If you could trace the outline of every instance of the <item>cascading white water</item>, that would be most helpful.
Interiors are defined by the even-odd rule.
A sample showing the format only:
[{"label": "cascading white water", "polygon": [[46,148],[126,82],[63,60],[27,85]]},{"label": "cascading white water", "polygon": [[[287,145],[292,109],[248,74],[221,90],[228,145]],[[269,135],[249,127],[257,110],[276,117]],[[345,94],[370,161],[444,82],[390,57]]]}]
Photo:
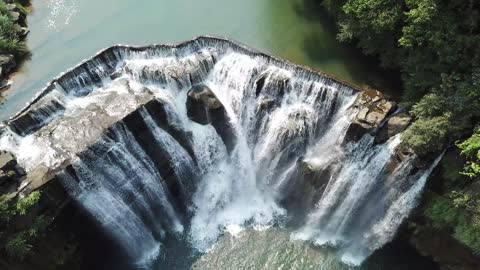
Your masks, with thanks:
[{"label": "cascading white water", "polygon": [[[388,166],[400,141],[399,135],[382,144],[376,145],[372,136],[367,134],[357,142],[345,143],[345,137],[350,124],[357,111],[351,107],[358,94],[349,87],[313,73],[249,51],[215,39],[207,40],[182,47],[154,47],[149,50],[110,49],[87,64],[88,72],[73,70],[74,79],[59,79],[34,103],[10,122],[9,129],[1,138],[0,147],[16,153],[18,160],[32,172],[40,168],[65,169],[59,176],[74,198],[93,215],[116,240],[137,260],[141,261],[157,250],[166,233],[187,234],[193,246],[206,252],[226,230],[236,231],[246,227],[265,228],[280,223],[288,214],[280,203],[291,191],[288,187],[295,186],[302,163],[307,163],[318,171],[330,170],[325,190],[313,208],[304,210],[308,213],[305,223],[291,236],[321,245],[332,245],[338,248],[343,261],[357,265],[375,250],[392,239],[397,229],[413,207],[432,168],[411,175],[413,159],[408,159],[391,171]],[[187,92],[192,86],[199,83],[208,86],[222,104],[235,138],[233,149],[228,149],[222,137],[212,125],[201,125],[189,119],[186,106]],[[58,108],[42,114],[42,101],[52,100],[53,95],[60,101]],[[25,151],[25,145],[36,145],[39,150],[32,152]],[[153,99],[158,100],[155,106],[146,104]],[[49,158],[44,160],[41,153],[49,153]],[[72,169],[62,166],[71,161]],[[77,140],[69,140],[70,133]],[[100,128],[91,128],[96,122]],[[165,120],[158,119],[163,113]]]}]

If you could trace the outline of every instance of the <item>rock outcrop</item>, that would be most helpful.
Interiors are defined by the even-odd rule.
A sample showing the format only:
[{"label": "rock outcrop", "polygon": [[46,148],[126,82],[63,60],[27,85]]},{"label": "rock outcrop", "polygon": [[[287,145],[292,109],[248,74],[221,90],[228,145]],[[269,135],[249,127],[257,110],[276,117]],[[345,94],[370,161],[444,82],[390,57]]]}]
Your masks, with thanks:
[{"label": "rock outcrop", "polygon": [[3,78],[9,74],[16,66],[16,62],[14,56],[10,54],[1,54],[0,57],[0,77]]},{"label": "rock outcrop", "polygon": [[223,105],[219,99],[215,95],[211,89],[204,85],[200,84],[193,87],[188,92],[186,108],[187,106],[187,114],[190,119],[195,122],[204,125],[211,124],[221,137],[229,151],[232,151],[236,139],[227,114]]},{"label": "rock outcrop", "polygon": [[442,270],[476,270],[480,269],[480,262],[479,258],[472,255],[471,251],[456,240],[448,233],[431,227],[418,227],[411,237],[410,242],[421,255],[429,257],[439,265]]},{"label": "rock outcrop", "polygon": [[190,119],[193,121],[203,125],[211,124],[211,114],[221,110],[223,114],[224,112],[223,105],[214,94],[211,89],[204,85],[198,85],[193,87],[188,93],[187,100],[187,113]]},{"label": "rock outcrop", "polygon": [[[16,25],[17,29],[17,34],[20,39],[21,40],[25,39],[29,32],[29,30],[27,27],[27,14],[14,3],[14,1],[9,0],[5,0],[7,10],[8,10],[10,20]],[[17,66],[16,58],[11,54],[3,52],[0,55],[0,92],[8,89],[12,83],[8,78],[10,74],[14,71]],[[29,5],[29,1],[20,1],[25,5]]]},{"label": "rock outcrop", "polygon": [[365,91],[360,94],[355,102],[352,106],[353,108],[358,110],[358,113],[347,131],[346,142],[356,141],[362,137],[365,133],[374,133],[384,121],[388,115],[396,106],[395,102],[389,101],[378,91]]},{"label": "rock outcrop", "polygon": [[15,192],[20,184],[26,177],[26,173],[24,169],[18,165],[16,160],[14,156],[10,153],[5,151],[0,151],[0,195],[10,193]]},{"label": "rock outcrop", "polygon": [[401,113],[396,114],[389,118],[385,124],[379,128],[378,132],[375,138],[375,143],[384,143],[390,138],[404,131],[409,125],[412,121],[412,117],[408,113],[404,112],[399,112]]},{"label": "rock outcrop", "polygon": [[397,111],[397,105],[396,103],[385,98],[382,93],[372,90],[366,90],[360,94],[352,106],[352,108],[357,110],[358,112],[347,131],[345,142],[350,142],[359,140],[364,135],[368,133],[375,137],[375,143],[384,143],[390,138],[400,133],[406,129],[411,122],[412,118],[405,112],[395,113]]}]

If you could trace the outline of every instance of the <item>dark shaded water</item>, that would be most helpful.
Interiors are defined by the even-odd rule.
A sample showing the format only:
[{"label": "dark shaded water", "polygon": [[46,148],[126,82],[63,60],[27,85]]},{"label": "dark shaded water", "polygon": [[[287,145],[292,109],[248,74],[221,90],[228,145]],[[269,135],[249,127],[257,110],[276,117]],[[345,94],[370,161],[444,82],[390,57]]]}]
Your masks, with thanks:
[{"label": "dark shaded water", "polygon": [[[409,246],[399,239],[394,241],[375,253],[359,267],[353,268],[339,262],[333,250],[326,248],[321,248],[298,241],[290,240],[289,229],[274,228],[263,231],[242,231],[235,235],[227,234],[219,240],[210,253],[201,255],[188,245],[188,239],[183,238],[179,239],[171,238],[164,241],[166,249],[156,262],[152,269],[157,270],[165,269],[188,270],[192,269],[201,270],[227,270],[231,269],[260,270],[274,269],[297,270],[397,270],[438,270],[437,266],[427,259],[420,256]],[[127,258],[120,247],[116,246],[102,231],[96,222],[85,212],[76,205],[70,203],[60,220],[62,227],[68,227],[70,231],[76,234],[81,252],[82,269],[92,270],[99,269],[133,270],[138,266],[128,264]]]}]

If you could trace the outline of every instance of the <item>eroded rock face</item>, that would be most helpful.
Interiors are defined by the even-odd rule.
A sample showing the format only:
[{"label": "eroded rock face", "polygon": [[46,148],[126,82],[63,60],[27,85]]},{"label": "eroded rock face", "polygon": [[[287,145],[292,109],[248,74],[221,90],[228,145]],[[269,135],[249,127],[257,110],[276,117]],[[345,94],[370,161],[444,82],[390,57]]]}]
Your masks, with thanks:
[{"label": "eroded rock face", "polygon": [[12,3],[6,5],[7,9],[9,12],[10,17],[14,23],[17,23],[21,25],[22,26],[26,26],[26,15],[22,10],[18,8],[16,4]]},{"label": "eroded rock face", "polygon": [[8,152],[4,151],[0,151],[0,195],[12,192],[16,190],[22,180],[23,181],[25,179],[26,173],[24,169],[17,164],[17,161],[14,155]]},{"label": "eroded rock face", "polygon": [[417,251],[424,256],[431,257],[439,265],[442,270],[476,270],[480,269],[480,262],[478,258],[471,254],[471,251],[462,245],[447,233],[430,227],[420,227],[415,232],[410,241]]},{"label": "eroded rock face", "polygon": [[305,209],[309,209],[315,205],[323,194],[327,186],[332,175],[335,171],[335,166],[329,166],[325,168],[302,158],[297,163],[297,170],[295,174],[296,182],[295,180],[294,185],[290,187],[289,195],[281,200],[284,207],[288,209],[291,214],[298,216],[293,218],[293,222],[297,222],[301,223],[301,220],[295,220],[304,214]]},{"label": "eroded rock face", "polygon": [[358,97],[352,107],[357,109],[358,112],[347,132],[346,140],[347,142],[356,141],[362,137],[365,133],[374,133],[386,119],[389,114],[396,108],[396,103],[388,100],[384,98],[383,94],[377,91],[363,91]]},{"label": "eroded rock face", "polygon": [[0,56],[0,79],[3,79],[10,71],[16,67],[16,62],[14,56],[10,54],[3,54],[1,55]]},{"label": "eroded rock face", "polygon": [[211,124],[211,111],[216,110],[223,110],[223,106],[211,89],[204,85],[198,85],[193,87],[188,93],[187,100],[187,113],[190,119],[193,121],[203,125]]},{"label": "eroded rock face", "polygon": [[211,124],[221,137],[229,151],[232,150],[236,140],[233,130],[229,122],[229,119],[224,107],[220,100],[216,97],[212,90],[205,85],[201,84],[192,87],[188,92],[186,108],[187,106],[187,114],[190,119],[195,122],[204,125]]},{"label": "eroded rock face", "polygon": [[401,112],[392,116],[379,130],[377,135],[375,138],[375,142],[378,143],[384,143],[390,138],[402,132],[408,127],[412,120],[412,118],[409,114],[405,112]]}]

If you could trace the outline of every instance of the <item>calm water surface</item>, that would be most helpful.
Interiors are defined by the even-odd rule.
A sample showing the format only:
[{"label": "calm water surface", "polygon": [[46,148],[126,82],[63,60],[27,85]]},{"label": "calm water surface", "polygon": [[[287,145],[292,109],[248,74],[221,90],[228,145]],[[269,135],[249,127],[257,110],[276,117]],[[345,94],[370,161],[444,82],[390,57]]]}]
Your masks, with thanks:
[{"label": "calm water surface", "polygon": [[3,95],[8,99],[0,107],[0,120],[5,119],[23,107],[52,78],[103,48],[116,44],[143,45],[154,43],[176,43],[201,35],[211,35],[228,37],[268,53],[327,72],[337,77],[359,85],[370,84],[389,85],[382,78],[381,72],[355,50],[339,45],[335,39],[334,27],[318,6],[314,0],[129,0],[33,0],[33,12],[28,18],[31,31],[27,41],[32,54],[31,61],[26,62],[15,79],[15,83],[11,89]]}]

